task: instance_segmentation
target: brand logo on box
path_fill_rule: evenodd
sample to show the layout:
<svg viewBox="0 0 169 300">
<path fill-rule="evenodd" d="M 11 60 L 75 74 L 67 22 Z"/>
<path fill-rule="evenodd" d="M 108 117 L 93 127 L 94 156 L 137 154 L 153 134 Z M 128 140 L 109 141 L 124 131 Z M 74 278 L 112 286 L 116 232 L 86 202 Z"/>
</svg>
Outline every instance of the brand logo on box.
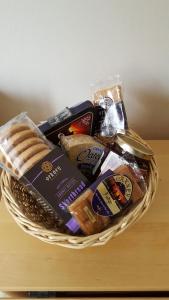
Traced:
<svg viewBox="0 0 169 300">
<path fill-rule="evenodd" d="M 59 174 L 62 170 L 61 166 L 57 165 L 59 166 L 54 167 L 52 163 L 53 162 L 47 161 L 46 161 L 42 163 L 41 168 L 44 173 L 48 173 L 46 175 L 46 181 L 50 181 L 54 179 L 55 177 L 59 175 Z"/>
<path fill-rule="evenodd" d="M 43 172 L 48 173 L 52 171 L 53 167 L 52 163 L 50 161 L 46 161 L 44 162 L 43 162 L 41 167 L 42 171 L 45 171 Z"/>
</svg>

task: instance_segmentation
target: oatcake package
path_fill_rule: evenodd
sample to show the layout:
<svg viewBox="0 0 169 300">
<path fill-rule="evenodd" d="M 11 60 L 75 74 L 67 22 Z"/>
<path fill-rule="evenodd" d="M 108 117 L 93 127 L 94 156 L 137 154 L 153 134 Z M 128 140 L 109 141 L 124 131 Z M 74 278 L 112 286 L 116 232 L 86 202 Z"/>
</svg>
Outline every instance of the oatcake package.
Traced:
<svg viewBox="0 0 169 300">
<path fill-rule="evenodd" d="M 57 145 L 59 141 L 58 136 L 59 133 L 62 133 L 66 135 L 75 134 L 82 134 L 91 135 L 93 134 L 94 118 L 95 117 L 94 112 L 94 107 L 91 101 L 85 101 L 84 102 L 69 108 L 66 107 L 63 111 L 56 115 L 50 118 L 45 122 L 39 125 L 39 128 L 48 139 L 52 142 Z"/>
<path fill-rule="evenodd" d="M 67 154 L 69 158 L 85 176 L 86 177 L 87 177 L 90 182 L 93 182 L 96 178 L 97 177 L 93 174 L 93 170 L 97 163 L 100 158 L 101 157 L 105 147 L 91 136 L 83 134 L 79 134 L 66 136 L 62 134 L 59 135 L 61 147 Z"/>
</svg>

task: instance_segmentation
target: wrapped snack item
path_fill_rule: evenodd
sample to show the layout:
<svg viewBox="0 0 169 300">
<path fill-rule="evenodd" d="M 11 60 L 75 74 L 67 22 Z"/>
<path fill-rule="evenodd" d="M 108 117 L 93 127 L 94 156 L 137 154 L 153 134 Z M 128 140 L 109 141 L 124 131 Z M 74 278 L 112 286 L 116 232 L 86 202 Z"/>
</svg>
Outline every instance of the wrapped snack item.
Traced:
<svg viewBox="0 0 169 300">
<path fill-rule="evenodd" d="M 1 162 L 2 166 L 11 172 L 13 176 L 19 178 L 25 174 L 30 168 L 51 151 L 54 147 L 49 143 L 45 137 L 38 128 L 25 113 L 21 113 L 21 114 L 10 121 L 0 128 L 0 144 L 1 158 Z"/>
<path fill-rule="evenodd" d="M 66 152 L 70 160 L 74 162 L 80 171 L 91 181 L 92 181 L 96 178 L 95 177 L 93 173 L 93 169 L 97 163 L 103 153 L 104 153 L 105 149 L 104 145 L 98 142 L 92 137 L 91 136 L 82 134 L 65 136 L 66 135 L 61 134 L 59 135 L 61 146 Z"/>
<path fill-rule="evenodd" d="M 76 219 L 80 226 L 83 232 L 87 235 L 93 234 L 101 231 L 105 228 L 107 227 L 111 220 L 109 216 L 107 217 L 96 214 L 94 212 L 92 208 L 92 200 L 94 195 L 93 191 L 89 188 L 69 207 L 69 210 Z"/>
<path fill-rule="evenodd" d="M 132 194 L 131 199 L 133 203 L 135 203 L 143 198 L 147 188 L 147 185 L 144 177 L 142 172 L 139 167 L 136 160 L 132 159 L 134 160 L 131 162 L 126 160 L 124 156 L 121 156 L 116 153 L 112 151 L 110 151 L 107 156 L 103 161 L 99 161 L 96 165 L 94 169 L 94 171 L 98 174 L 103 174 L 109 170 L 110 169 L 114 174 L 127 176 L 131 181 L 132 183 Z"/>
<path fill-rule="evenodd" d="M 76 199 L 76 201 L 69 206 L 69 210 L 76 219 L 84 233 L 87 235 L 97 233 L 105 229 L 112 220 L 112 218 L 116 217 L 126 209 L 131 202 L 132 188 L 132 183 L 130 179 L 124 175 L 124 176 L 117 177 L 111 170 L 109 170 L 98 178 L 81 196 Z"/>
<path fill-rule="evenodd" d="M 95 134 L 99 136 L 107 137 L 111 137 L 115 135 L 116 133 L 121 132 L 125 132 L 126 129 L 128 129 L 127 117 L 124 105 L 124 103 L 122 99 L 121 84 L 118 82 L 114 83 L 110 82 L 106 82 L 105 84 L 95 86 L 93 94 L 93 99 L 96 111 L 96 116 L 97 122 L 96 120 Z"/>
<path fill-rule="evenodd" d="M 68 206 L 72 204 L 81 194 L 89 185 L 87 180 L 80 172 L 71 162 L 66 155 L 60 148 L 56 146 L 54 150 L 47 154 L 44 158 L 39 161 L 28 171 L 24 175 L 21 179 L 25 184 L 27 188 L 32 190 L 36 192 L 36 197 L 41 205 L 47 209 L 55 210 L 55 212 L 63 222 L 66 227 L 73 233 L 78 233 L 79 229 L 79 226 L 68 210 Z"/>
<path fill-rule="evenodd" d="M 29 118 L 24 114 L 22 114 L 10 121 L 0 129 L 0 149 L 2 154 L 1 159 L 4 168 L 10 170 L 10 172 L 22 182 L 37 201 L 49 215 L 55 215 L 60 222 L 74 233 L 79 231 L 79 226 L 68 211 L 67 206 L 71 204 L 88 186 L 88 181 L 69 160 L 60 148 L 49 143 L 45 137 Z"/>
</svg>

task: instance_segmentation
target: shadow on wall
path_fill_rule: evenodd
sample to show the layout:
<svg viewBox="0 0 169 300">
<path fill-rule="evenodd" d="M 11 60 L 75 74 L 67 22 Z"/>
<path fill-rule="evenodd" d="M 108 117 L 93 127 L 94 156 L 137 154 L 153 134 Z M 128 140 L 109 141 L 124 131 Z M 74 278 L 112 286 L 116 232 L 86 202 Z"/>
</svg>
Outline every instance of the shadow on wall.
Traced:
<svg viewBox="0 0 169 300">
<path fill-rule="evenodd" d="M 133 92 L 132 98 L 135 103 L 129 103 L 129 120 L 133 120 L 129 125 L 141 136 L 145 139 L 169 139 L 169 95 L 164 94 L 160 91 L 141 90 L 137 90 Z M 134 109 L 130 111 L 130 105 Z M 133 115 L 133 110 L 135 112 Z"/>
<path fill-rule="evenodd" d="M 35 97 L 30 99 L 26 98 L 23 98 L 15 96 L 8 95 L 0 92 L 0 108 L 1 106 L 0 113 L 0 125 L 2 125 L 9 120 L 17 115 L 22 112 L 28 112 L 28 114 L 33 121 L 37 123 L 38 122 L 44 120 L 55 113 L 53 110 L 51 105 L 49 99 L 39 99 Z"/>
</svg>

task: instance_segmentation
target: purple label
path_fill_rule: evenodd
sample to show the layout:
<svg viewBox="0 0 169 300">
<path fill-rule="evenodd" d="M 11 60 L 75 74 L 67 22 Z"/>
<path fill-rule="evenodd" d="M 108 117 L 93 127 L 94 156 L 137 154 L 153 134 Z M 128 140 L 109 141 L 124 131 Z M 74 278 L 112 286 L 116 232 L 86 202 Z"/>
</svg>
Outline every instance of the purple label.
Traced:
<svg viewBox="0 0 169 300">
<path fill-rule="evenodd" d="M 96 213 L 103 216 L 112 216 L 112 212 L 111 211 L 106 204 L 102 197 L 98 191 L 96 191 L 93 197 L 92 203 L 92 207 L 95 213 Z"/>
<path fill-rule="evenodd" d="M 92 201 L 92 207 L 95 213 L 99 215 L 106 216 L 113 216 L 119 213 L 127 206 L 128 206 L 131 201 L 132 187 L 132 183 L 128 177 L 127 176 L 119 175 L 115 175 L 112 171 L 108 170 L 108 171 L 98 178 L 98 179 L 92 186 L 93 192 L 94 190 L 94 195 Z"/>
<path fill-rule="evenodd" d="M 76 219 L 72 217 L 66 224 L 67 227 L 74 233 L 76 233 L 80 228 L 80 227 L 76 220 L 74 220 Z"/>
<path fill-rule="evenodd" d="M 101 182 L 106 178 L 111 175 L 113 175 L 113 172 L 111 170 L 107 170 L 104 174 L 98 177 L 98 179 L 89 187 L 93 190 L 91 191 L 95 191 L 99 183 Z"/>
</svg>

